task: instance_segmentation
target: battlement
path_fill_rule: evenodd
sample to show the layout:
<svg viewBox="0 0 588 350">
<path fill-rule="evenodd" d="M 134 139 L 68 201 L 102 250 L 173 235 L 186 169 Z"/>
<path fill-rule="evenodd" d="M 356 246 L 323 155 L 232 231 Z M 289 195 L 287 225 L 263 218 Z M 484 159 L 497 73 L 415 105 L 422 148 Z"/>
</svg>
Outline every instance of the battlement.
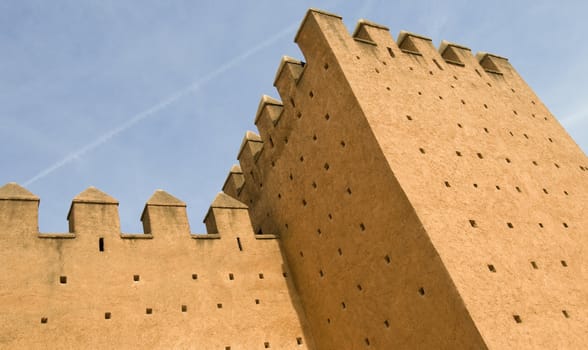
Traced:
<svg viewBox="0 0 588 350">
<path fill-rule="evenodd" d="M 375 58 L 380 60 L 391 57 L 400 60 L 397 64 L 409 66 L 414 63 L 426 70 L 433 68 L 446 69 L 444 62 L 458 67 L 450 71 L 460 68 L 476 74 L 480 78 L 485 78 L 482 74 L 487 73 L 486 78 L 494 79 L 493 75 L 502 75 L 506 74 L 509 79 L 522 80 L 505 58 L 498 65 L 495 61 L 499 56 L 493 54 L 479 53 L 474 56 L 466 46 L 446 42 L 442 41 L 437 50 L 433 45 L 431 39 L 425 36 L 401 30 L 396 41 L 390 36 L 389 27 L 363 19 L 359 20 L 351 36 L 346 30 L 341 17 L 321 11 L 311 9 L 307 13 L 295 38 L 308 62 L 325 54 L 321 50 L 329 48 L 337 54 L 345 52 L 346 56 L 363 55 L 369 52 Z M 403 55 L 413 56 L 413 59 L 403 59 Z M 422 56 L 420 60 L 414 56 Z"/>
<path fill-rule="evenodd" d="M 146 203 L 140 217 L 143 227 L 143 233 L 124 233 L 120 231 L 118 208 L 118 200 L 96 188 L 91 186 L 73 198 L 67 217 L 69 224 L 69 232 L 63 233 L 43 233 L 38 231 L 38 210 L 40 198 L 16 183 L 12 182 L 0 187 L 0 207 L 4 215 L 0 215 L 0 227 L 4 227 L 9 235 L 13 233 L 17 239 L 32 239 L 36 238 L 51 239 L 70 239 L 93 234 L 99 232 L 125 239 L 161 239 L 168 240 L 175 236 L 179 239 L 219 239 L 224 236 L 232 237 L 231 225 L 235 219 L 225 217 L 223 211 L 248 210 L 248 206 L 221 192 L 216 196 L 204 218 L 207 229 L 207 234 L 197 234 L 191 232 L 186 210 L 186 203 L 161 189 L 156 190 Z M 225 186 L 236 193 L 239 181 L 235 176 L 242 174 L 239 166 L 234 166 Z M 260 239 L 276 238 L 276 235 L 267 235 Z"/>
<path fill-rule="evenodd" d="M 0 311 L 0 347 L 42 348 L 49 344 L 73 344 L 81 347 L 230 349 L 235 342 L 238 349 L 337 349 L 362 348 L 490 349 L 583 348 L 587 342 L 586 246 L 588 182 L 588 159 L 504 57 L 487 53 L 473 54 L 468 47 L 443 40 L 437 49 L 429 37 L 402 30 L 394 40 L 388 27 L 360 19 L 351 35 L 336 14 L 314 9 L 308 10 L 294 39 L 305 59 L 282 57 L 273 82 L 280 99 L 262 95 L 253 119 L 259 133 L 247 130 L 237 153 L 239 164 L 232 166 L 222 187 L 204 217 L 207 234 L 192 234 L 187 216 L 187 203 L 162 190 L 156 190 L 142 208 L 142 234 L 121 233 L 117 199 L 91 186 L 73 198 L 68 215 L 69 233 L 39 233 L 38 224 L 39 197 L 14 182 L 0 188 L 0 265 L 6 268 L 0 279 L 2 304 L 9 307 Z"/>
</svg>

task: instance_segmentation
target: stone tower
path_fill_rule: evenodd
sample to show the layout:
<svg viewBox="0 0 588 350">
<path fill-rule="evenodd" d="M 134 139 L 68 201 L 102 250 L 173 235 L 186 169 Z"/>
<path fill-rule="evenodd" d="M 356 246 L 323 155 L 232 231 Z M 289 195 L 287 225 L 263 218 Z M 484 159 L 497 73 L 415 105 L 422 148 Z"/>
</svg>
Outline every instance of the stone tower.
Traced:
<svg viewBox="0 0 588 350">
<path fill-rule="evenodd" d="M 208 234 L 192 234 L 183 201 L 159 189 L 148 199 L 141 216 L 143 234 L 121 233 L 116 199 L 91 186 L 73 199 L 68 215 L 69 233 L 39 233 L 37 221 L 39 198 L 13 182 L 0 188 L 0 348 L 188 348 L 230 350 L 270 349 L 580 349 L 588 345 L 588 237 L 588 159 L 504 57 L 484 53 L 474 56 L 466 46 L 443 42 L 437 50 L 428 38 L 403 31 L 395 41 L 385 26 L 361 20 L 351 36 L 337 15 L 309 9 L 295 38 L 305 57 L 305 63 L 285 56 L 279 66 L 274 83 L 282 100 L 262 96 L 255 120 L 259 133 L 247 132 L 237 156 L 241 166 L 234 166 L 204 219 Z"/>
<path fill-rule="evenodd" d="M 232 171 L 223 191 L 248 205 L 255 233 L 278 233 L 318 349 L 527 349 L 582 348 L 588 346 L 588 237 L 588 159 L 504 57 L 486 53 L 472 54 L 469 48 L 444 41 L 437 50 L 427 37 L 402 31 L 395 41 L 385 26 L 361 20 L 350 36 L 339 16 L 310 9 L 294 39 L 304 54 L 305 62 L 283 57 L 274 82 L 282 101 L 263 96 L 255 120 L 260 136 L 248 132 L 238 156 L 242 172 Z"/>
</svg>

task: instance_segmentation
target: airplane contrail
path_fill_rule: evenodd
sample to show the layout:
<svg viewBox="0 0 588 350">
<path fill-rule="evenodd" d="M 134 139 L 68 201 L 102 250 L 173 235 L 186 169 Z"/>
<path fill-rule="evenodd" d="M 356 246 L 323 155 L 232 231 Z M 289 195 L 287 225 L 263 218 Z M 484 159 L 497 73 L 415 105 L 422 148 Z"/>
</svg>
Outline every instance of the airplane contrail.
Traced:
<svg viewBox="0 0 588 350">
<path fill-rule="evenodd" d="M 233 58 L 189 85 L 179 90 L 147 109 L 135 115 L 125 122 L 103 134 L 93 141 L 85 145 L 76 151 L 69 154 L 62 159 L 44 169 L 23 184 L 27 186 L 43 178 L 100 146 L 119 134 L 129 129 L 136 124 L 160 111 L 183 97 L 200 89 L 202 86 L 240 63 L 250 56 L 271 45 L 284 36 L 294 31 L 297 27 L 297 23 L 293 23 L 288 27 Z"/>
</svg>

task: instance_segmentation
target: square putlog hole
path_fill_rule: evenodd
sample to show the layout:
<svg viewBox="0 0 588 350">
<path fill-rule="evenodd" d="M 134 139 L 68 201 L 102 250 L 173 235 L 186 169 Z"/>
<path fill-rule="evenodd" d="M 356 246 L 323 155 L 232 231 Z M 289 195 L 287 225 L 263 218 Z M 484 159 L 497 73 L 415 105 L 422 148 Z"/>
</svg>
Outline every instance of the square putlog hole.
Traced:
<svg viewBox="0 0 588 350">
<path fill-rule="evenodd" d="M 518 315 L 513 315 L 513 319 L 514 319 L 516 323 L 522 323 L 522 320 L 520 316 Z"/>
<path fill-rule="evenodd" d="M 60 276 L 60 279 L 59 280 L 61 284 L 67 284 L 67 276 Z"/>
<path fill-rule="evenodd" d="M 187 312 L 187 305 L 181 305 L 181 311 L 183 312 Z"/>
<path fill-rule="evenodd" d="M 104 318 L 108 320 L 111 319 L 111 313 L 109 312 L 105 312 L 104 317 Z"/>
</svg>

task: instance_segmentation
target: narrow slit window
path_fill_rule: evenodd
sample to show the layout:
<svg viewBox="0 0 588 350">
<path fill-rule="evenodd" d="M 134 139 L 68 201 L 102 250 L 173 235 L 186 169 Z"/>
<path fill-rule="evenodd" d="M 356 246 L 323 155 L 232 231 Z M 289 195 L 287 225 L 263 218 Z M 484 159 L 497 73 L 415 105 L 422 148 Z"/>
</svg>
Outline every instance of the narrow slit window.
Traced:
<svg viewBox="0 0 588 350">
<path fill-rule="evenodd" d="M 240 237 L 237 237 L 236 239 L 238 246 L 239 250 L 242 251 L 243 251 L 243 248 L 241 242 Z"/>
<path fill-rule="evenodd" d="M 99 239 L 99 250 L 100 252 L 104 252 L 104 239 L 105 238 L 101 237 Z"/>
<path fill-rule="evenodd" d="M 395 57 L 395 55 L 392 49 L 393 48 L 387 47 L 387 50 L 390 56 L 393 58 Z"/>
</svg>

